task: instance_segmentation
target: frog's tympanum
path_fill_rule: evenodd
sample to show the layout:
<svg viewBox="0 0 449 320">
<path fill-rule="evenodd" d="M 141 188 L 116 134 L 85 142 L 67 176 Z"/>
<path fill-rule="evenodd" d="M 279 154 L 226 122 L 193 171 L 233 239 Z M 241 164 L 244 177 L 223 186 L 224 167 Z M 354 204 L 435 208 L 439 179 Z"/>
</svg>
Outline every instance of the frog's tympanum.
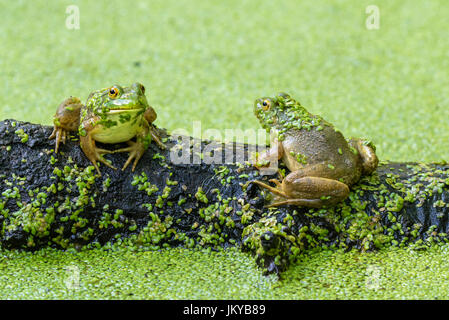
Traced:
<svg viewBox="0 0 449 320">
<path fill-rule="evenodd" d="M 281 93 L 273 98 L 256 99 L 254 113 L 267 131 L 274 130 L 275 134 L 271 142 L 270 149 L 259 157 L 256 167 L 260 168 L 268 163 L 272 159 L 281 159 L 291 172 L 280 182 L 275 179 L 269 180 L 277 185 L 273 187 L 259 181 L 252 181 L 269 190 L 280 199 L 268 206 L 278 206 L 288 204 L 316 208 L 334 205 L 343 200 L 349 195 L 349 187 L 357 182 L 362 175 L 369 175 L 377 168 L 378 162 L 374 145 L 368 141 L 360 139 L 354 139 L 346 140 L 343 135 L 328 122 L 319 116 L 311 114 L 298 102 L 285 93 Z"/>
<path fill-rule="evenodd" d="M 92 92 L 89 96 L 84 106 L 78 98 L 70 97 L 60 104 L 54 117 L 54 129 L 49 139 L 56 138 L 55 152 L 58 152 L 60 142 L 65 143 L 68 133 L 78 131 L 80 139 L 80 145 L 86 156 L 93 164 L 97 170 L 101 174 L 97 164 L 97 160 L 114 169 L 117 169 L 104 159 L 103 154 L 121 152 L 129 152 L 129 157 L 121 170 L 124 170 L 134 158 L 132 172 L 153 138 L 160 148 L 166 148 L 157 135 L 152 123 L 157 116 L 153 108 L 149 105 L 145 96 L 145 87 L 139 83 L 135 83 L 129 87 L 122 87 L 118 85 Z M 95 141 L 103 143 L 112 144 L 126 142 L 128 147 L 112 151 L 96 147 Z"/>
</svg>

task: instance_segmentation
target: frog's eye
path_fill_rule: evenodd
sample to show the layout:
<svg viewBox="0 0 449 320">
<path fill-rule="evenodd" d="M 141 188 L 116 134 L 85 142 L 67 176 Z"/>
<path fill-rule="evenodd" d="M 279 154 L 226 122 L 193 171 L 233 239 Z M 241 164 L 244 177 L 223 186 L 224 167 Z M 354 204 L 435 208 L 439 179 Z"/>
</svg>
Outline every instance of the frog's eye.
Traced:
<svg viewBox="0 0 449 320">
<path fill-rule="evenodd" d="M 109 90 L 109 98 L 113 99 L 116 98 L 119 92 L 119 90 L 115 87 L 111 87 Z"/>
<path fill-rule="evenodd" d="M 145 94 L 145 88 L 142 84 L 141 87 L 142 94 Z"/>
<path fill-rule="evenodd" d="M 267 111 L 271 106 L 271 102 L 269 100 L 265 99 L 266 100 L 263 100 L 262 106 L 263 110 Z"/>
</svg>

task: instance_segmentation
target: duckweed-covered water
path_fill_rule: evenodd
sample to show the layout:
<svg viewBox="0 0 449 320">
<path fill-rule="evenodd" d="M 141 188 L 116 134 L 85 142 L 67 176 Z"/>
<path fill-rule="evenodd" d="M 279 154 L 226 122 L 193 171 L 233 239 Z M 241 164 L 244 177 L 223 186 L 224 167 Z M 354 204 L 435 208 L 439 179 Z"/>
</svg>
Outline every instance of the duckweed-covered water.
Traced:
<svg viewBox="0 0 449 320">
<path fill-rule="evenodd" d="M 141 252 L 121 249 L 116 251 L 96 250 L 63 252 L 51 249 L 41 250 L 34 253 L 2 251 L 0 257 L 0 299 L 231 299 L 449 299 L 449 262 L 446 258 L 449 251 L 449 245 L 433 247 L 425 251 L 417 251 L 410 249 L 398 249 L 369 253 L 323 251 L 309 254 L 282 275 L 280 279 L 273 275 L 266 277 L 261 275 L 254 262 L 249 256 L 235 249 L 229 249 L 218 252 L 210 252 L 177 248 L 157 252 L 151 251 Z"/>
</svg>

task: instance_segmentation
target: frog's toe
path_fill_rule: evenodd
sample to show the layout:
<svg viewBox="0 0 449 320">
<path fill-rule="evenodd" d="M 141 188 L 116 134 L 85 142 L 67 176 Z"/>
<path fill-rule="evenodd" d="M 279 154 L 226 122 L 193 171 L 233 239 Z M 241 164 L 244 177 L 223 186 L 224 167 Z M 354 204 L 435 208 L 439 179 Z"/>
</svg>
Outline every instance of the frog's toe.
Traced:
<svg viewBox="0 0 449 320">
<path fill-rule="evenodd" d="M 126 169 L 133 159 L 134 159 L 133 165 L 132 168 L 132 172 L 134 172 L 136 166 L 142 155 L 135 151 L 134 151 L 130 153 L 130 155 L 124 165 L 122 169 L 123 172 Z"/>
<path fill-rule="evenodd" d="M 152 130 L 149 132 L 151 132 L 151 136 L 152 138 L 156 143 L 159 147 L 160 149 L 164 150 L 166 149 L 166 145 L 162 142 L 157 134 Z"/>
<path fill-rule="evenodd" d="M 63 130 L 62 129 L 61 136 L 61 140 L 64 145 L 66 142 L 67 135 L 67 131 Z"/>
<path fill-rule="evenodd" d="M 134 160 L 132 170 L 134 172 L 136 166 L 141 157 L 143 156 L 145 149 L 140 143 L 137 143 L 132 141 L 128 141 L 128 147 L 115 150 L 114 153 L 121 152 L 129 152 L 129 156 L 122 169 L 123 172 L 129 165 L 134 158 Z"/>
<path fill-rule="evenodd" d="M 133 159 L 133 157 L 134 156 L 130 155 L 122 168 L 122 172 L 123 171 L 126 169 Z M 137 163 L 134 163 L 132 170 L 133 172 L 136 164 Z"/>
<path fill-rule="evenodd" d="M 276 185 L 280 188 L 275 188 L 258 180 L 251 180 L 253 181 L 249 181 L 249 183 L 253 183 L 258 185 L 263 188 L 267 189 L 276 195 L 286 198 L 288 197 L 282 189 L 282 186 L 280 185 Z"/>
<path fill-rule="evenodd" d="M 105 154 L 109 154 L 114 152 L 105 149 L 95 148 L 95 150 L 93 154 L 89 154 L 88 157 L 90 159 L 97 171 L 100 175 L 101 177 L 101 173 L 97 164 L 97 160 L 98 161 L 102 163 L 108 167 L 113 168 L 111 169 L 117 170 L 117 168 L 110 164 L 102 155 Z"/>
<path fill-rule="evenodd" d="M 161 142 L 160 143 L 156 141 L 161 150 L 165 150 L 166 149 L 166 145 Z"/>
<path fill-rule="evenodd" d="M 66 141 L 67 132 L 66 131 L 60 127 L 54 127 L 52 134 L 50 135 L 48 139 L 55 139 L 55 153 L 58 153 L 59 149 L 59 146 L 61 142 L 61 140 L 64 145 Z"/>
<path fill-rule="evenodd" d="M 282 184 L 279 180 L 275 179 L 270 179 L 269 181 L 275 184 L 277 184 L 275 185 L 279 188 L 282 188 Z"/>
<path fill-rule="evenodd" d="M 131 141 L 126 142 L 128 143 L 129 147 L 128 147 L 117 149 L 113 151 L 112 152 L 112 153 L 127 152 L 132 152 L 133 150 L 133 145 L 132 147 L 133 142 Z"/>
<path fill-rule="evenodd" d="M 111 154 L 115 152 L 113 151 L 112 151 L 105 149 L 97 148 L 96 150 L 98 154 Z"/>
<path fill-rule="evenodd" d="M 48 139 L 54 139 L 56 137 L 57 129 L 58 128 L 54 127 L 52 132 L 50 136 L 49 135 Z"/>
<path fill-rule="evenodd" d="M 97 160 L 109 167 L 115 170 L 117 170 L 117 168 L 110 164 L 103 156 L 99 155 L 98 154 Z M 112 153 L 110 152 L 109 152 L 107 153 Z M 101 148 L 100 150 L 102 150 Z"/>
</svg>

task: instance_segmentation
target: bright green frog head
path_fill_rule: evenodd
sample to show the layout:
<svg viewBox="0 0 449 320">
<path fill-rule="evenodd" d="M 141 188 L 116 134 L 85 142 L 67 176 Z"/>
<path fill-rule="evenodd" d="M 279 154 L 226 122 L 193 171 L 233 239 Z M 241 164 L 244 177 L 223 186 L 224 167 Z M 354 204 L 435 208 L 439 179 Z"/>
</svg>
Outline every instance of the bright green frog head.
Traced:
<svg viewBox="0 0 449 320">
<path fill-rule="evenodd" d="M 298 102 L 285 93 L 280 93 L 273 97 L 266 97 L 255 100 L 254 111 L 255 115 L 259 120 L 263 128 L 269 131 L 274 128 L 280 132 L 281 134 L 291 129 L 296 129 L 298 130 L 305 129 L 309 130 L 315 127 L 319 130 L 321 125 L 328 124 L 321 117 L 311 114 Z"/>
<path fill-rule="evenodd" d="M 104 121 L 113 118 L 123 119 L 123 121 L 128 120 L 132 117 L 139 117 L 144 113 L 146 109 L 150 108 L 145 95 L 145 89 L 143 85 L 139 83 L 135 83 L 129 87 L 122 87 L 118 85 L 115 85 L 109 88 L 105 88 L 91 93 L 88 98 L 86 104 L 87 111 L 100 117 Z"/>
<path fill-rule="evenodd" d="M 91 93 L 88 98 L 85 107 L 82 109 L 79 130 L 79 134 L 83 136 L 88 132 L 92 132 L 94 140 L 107 143 L 115 143 L 129 140 L 138 133 L 143 131 L 147 121 L 151 123 L 157 117 L 153 108 L 149 105 L 145 96 L 145 89 L 143 85 L 139 83 L 135 83 L 128 87 L 122 87 L 118 85 L 98 90 Z"/>
</svg>

